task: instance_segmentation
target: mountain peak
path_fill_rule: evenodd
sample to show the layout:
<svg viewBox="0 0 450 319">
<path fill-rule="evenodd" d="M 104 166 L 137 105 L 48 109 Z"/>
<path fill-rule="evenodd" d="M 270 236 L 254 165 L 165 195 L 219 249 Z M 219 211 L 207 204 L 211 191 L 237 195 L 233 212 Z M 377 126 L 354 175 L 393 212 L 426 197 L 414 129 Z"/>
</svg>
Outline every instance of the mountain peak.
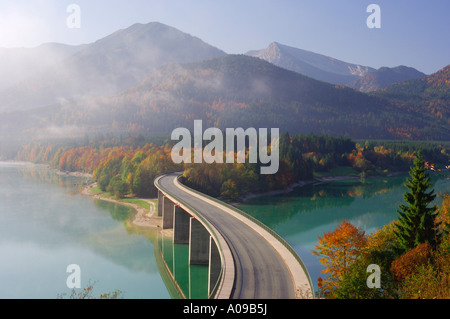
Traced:
<svg viewBox="0 0 450 319">
<path fill-rule="evenodd" d="M 168 40 L 172 40 L 184 38 L 195 38 L 173 27 L 164 24 L 159 22 L 151 22 L 146 24 L 136 23 L 124 29 L 120 29 L 108 36 L 97 41 L 96 43 L 104 43 L 110 41 L 112 41 L 116 38 L 121 41 L 125 41 L 129 42 L 138 40 L 151 39 L 162 39 L 165 37 L 169 37 Z"/>
<path fill-rule="evenodd" d="M 273 42 L 269 44 L 268 48 L 277 48 L 279 49 L 281 45 L 281 44 L 277 42 Z"/>
<path fill-rule="evenodd" d="M 176 31 L 182 33 L 184 33 L 183 32 L 171 26 L 161 23 L 162 22 L 152 21 L 154 22 L 144 23 L 136 23 L 123 30 L 126 31 L 149 31 L 158 32 L 171 30 L 172 31 Z"/>
<path fill-rule="evenodd" d="M 387 67 L 382 67 L 375 71 L 368 74 L 361 78 L 351 82 L 352 83 L 346 84 L 350 87 L 363 92 L 371 92 L 383 88 L 387 87 L 392 84 L 425 77 L 425 74 L 411 67 L 401 65 L 393 68 Z"/>
<path fill-rule="evenodd" d="M 84 47 L 68 57 L 58 65 L 52 65 L 34 78 L 26 79 L 26 85 L 16 82 L 6 90 L 0 91 L 0 110 L 13 110 L 31 108 L 57 103 L 60 97 L 70 98 L 82 96 L 109 95 L 116 93 L 141 82 L 155 69 L 166 64 L 196 62 L 227 54 L 199 39 L 177 29 L 158 22 L 151 22 L 146 24 L 137 23 L 125 29 L 119 30 L 99 40 Z M 34 90 L 26 90 L 27 86 Z"/>
<path fill-rule="evenodd" d="M 272 42 L 266 49 L 250 51 L 246 54 L 248 55 L 261 58 L 276 65 L 313 78 L 319 80 L 335 84 L 345 84 L 375 70 L 369 67 L 349 63 L 324 55 L 274 42 Z"/>
</svg>

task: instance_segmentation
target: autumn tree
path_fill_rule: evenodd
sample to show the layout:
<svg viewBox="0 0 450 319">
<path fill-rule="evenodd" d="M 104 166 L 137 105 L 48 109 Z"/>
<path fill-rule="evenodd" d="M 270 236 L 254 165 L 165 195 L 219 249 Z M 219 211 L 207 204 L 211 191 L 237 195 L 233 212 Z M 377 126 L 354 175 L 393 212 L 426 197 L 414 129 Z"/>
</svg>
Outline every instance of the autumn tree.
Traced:
<svg viewBox="0 0 450 319">
<path fill-rule="evenodd" d="M 111 179 L 107 187 L 107 191 L 114 196 L 115 196 L 116 199 L 120 199 L 124 198 L 126 191 L 126 185 L 122 180 L 120 176 L 121 175 L 117 175 L 112 178 Z"/>
<path fill-rule="evenodd" d="M 316 250 L 311 252 L 320 258 L 320 262 L 327 267 L 321 273 L 328 273 L 329 277 L 323 281 L 323 290 L 328 295 L 333 295 L 333 291 L 337 286 L 339 281 L 355 260 L 367 243 L 367 238 L 364 231 L 356 227 L 350 223 L 344 220 L 334 231 L 326 233 L 321 237 L 319 237 L 319 242 L 316 246 Z"/>
<path fill-rule="evenodd" d="M 426 171 L 421 151 L 419 152 L 415 160 L 408 179 L 405 185 L 409 191 L 405 192 L 404 197 L 406 204 L 401 204 L 398 211 L 399 217 L 395 233 L 399 243 L 399 253 L 404 253 L 420 244 L 428 242 L 433 247 L 437 246 L 441 237 L 436 221 L 437 213 L 436 215 L 437 207 L 435 206 L 428 207 L 435 198 L 434 190 L 427 191 L 431 185 L 430 178 Z"/>
<path fill-rule="evenodd" d="M 221 196 L 222 196 L 233 201 L 234 201 L 238 200 L 239 196 L 239 193 L 237 189 L 236 184 L 233 180 L 229 179 L 223 183 L 221 190 Z"/>
<path fill-rule="evenodd" d="M 393 253 L 396 242 L 394 231 L 395 220 L 374 232 L 368 235 L 366 245 L 358 255 L 356 261 L 352 264 L 339 281 L 339 284 L 333 292 L 333 297 L 341 299 L 383 299 L 396 298 L 396 283 L 392 277 L 390 270 L 392 262 L 395 258 Z M 369 265 L 375 265 L 380 266 L 380 279 L 381 287 L 376 289 L 368 288 L 367 281 L 369 275 L 367 271 Z"/>
<path fill-rule="evenodd" d="M 409 276 L 414 273 L 417 268 L 421 265 L 426 265 L 429 261 L 431 257 L 432 247 L 427 243 L 423 243 L 410 250 L 393 261 L 390 270 L 395 279 L 399 282 L 403 281 Z"/>
</svg>

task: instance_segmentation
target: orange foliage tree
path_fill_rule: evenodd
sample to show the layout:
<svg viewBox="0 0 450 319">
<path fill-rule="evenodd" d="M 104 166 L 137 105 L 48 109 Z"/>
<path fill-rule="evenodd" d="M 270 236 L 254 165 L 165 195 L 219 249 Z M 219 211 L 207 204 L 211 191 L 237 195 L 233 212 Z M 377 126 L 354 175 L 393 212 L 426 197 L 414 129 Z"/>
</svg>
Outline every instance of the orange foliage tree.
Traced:
<svg viewBox="0 0 450 319">
<path fill-rule="evenodd" d="M 431 256 L 432 248 L 428 243 L 422 243 L 396 259 L 392 262 L 390 270 L 394 277 L 398 282 L 402 282 L 407 277 L 413 273 L 418 266 L 427 264 Z"/>
<path fill-rule="evenodd" d="M 344 220 L 334 231 L 326 233 L 321 237 L 319 237 L 319 242 L 316 246 L 316 250 L 312 251 L 312 253 L 320 258 L 320 262 L 327 267 L 321 273 L 329 273 L 327 280 L 323 280 L 323 292 L 329 295 L 337 285 L 339 280 L 355 260 L 367 243 L 367 237 L 364 230 L 359 229 L 350 223 Z"/>
</svg>

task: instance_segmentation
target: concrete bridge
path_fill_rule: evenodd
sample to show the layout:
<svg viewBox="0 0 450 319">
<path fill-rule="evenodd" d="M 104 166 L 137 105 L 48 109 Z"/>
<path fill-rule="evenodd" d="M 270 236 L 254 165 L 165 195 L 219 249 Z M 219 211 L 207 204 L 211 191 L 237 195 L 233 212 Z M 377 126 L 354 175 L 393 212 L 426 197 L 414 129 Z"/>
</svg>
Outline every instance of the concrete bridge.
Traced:
<svg viewBox="0 0 450 319">
<path fill-rule="evenodd" d="M 175 244 L 189 244 L 189 264 L 204 264 L 209 265 L 209 297 L 220 299 L 279 299 L 312 298 L 314 294 L 312 283 L 306 268 L 299 257 L 289 245 L 279 236 L 261 223 L 235 208 L 222 202 L 193 190 L 180 183 L 179 178 L 182 173 L 172 173 L 155 178 L 155 185 L 158 189 L 158 215 L 162 217 L 162 229 L 173 229 L 173 239 Z"/>
</svg>

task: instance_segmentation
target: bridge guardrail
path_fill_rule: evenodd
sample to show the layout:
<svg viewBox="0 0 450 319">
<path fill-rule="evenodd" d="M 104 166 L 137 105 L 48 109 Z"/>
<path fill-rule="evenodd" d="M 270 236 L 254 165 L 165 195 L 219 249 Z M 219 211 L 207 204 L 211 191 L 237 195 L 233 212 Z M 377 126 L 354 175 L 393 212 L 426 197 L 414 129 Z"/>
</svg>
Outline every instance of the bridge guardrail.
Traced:
<svg viewBox="0 0 450 319">
<path fill-rule="evenodd" d="M 308 279 L 310 286 L 312 295 L 314 296 L 314 287 L 310 276 L 305 264 L 292 247 L 278 234 L 266 225 L 252 216 L 227 203 L 198 191 L 189 187 L 184 184 L 180 183 L 181 184 L 188 189 L 215 202 L 224 206 L 232 210 L 248 219 L 261 227 L 268 232 L 278 240 L 294 257 L 300 265 L 305 273 Z M 181 180 L 182 175 L 178 176 L 178 180 Z"/>
<path fill-rule="evenodd" d="M 203 216 L 202 216 L 193 208 L 188 204 L 181 199 L 171 194 L 169 195 L 175 199 L 184 206 L 189 209 L 192 214 L 201 221 L 203 225 L 207 228 L 209 233 L 214 239 L 219 248 L 218 250 L 220 255 L 221 261 L 221 268 L 218 280 L 215 284 L 213 289 L 209 296 L 210 299 L 214 299 L 223 280 L 224 268 L 224 262 L 223 249 L 219 239 L 217 236 L 216 231 Z M 163 176 L 174 172 L 168 172 L 170 173 L 159 174 L 154 180 L 154 185 L 159 189 L 167 193 L 169 192 L 161 185 L 156 182 Z"/>
</svg>

